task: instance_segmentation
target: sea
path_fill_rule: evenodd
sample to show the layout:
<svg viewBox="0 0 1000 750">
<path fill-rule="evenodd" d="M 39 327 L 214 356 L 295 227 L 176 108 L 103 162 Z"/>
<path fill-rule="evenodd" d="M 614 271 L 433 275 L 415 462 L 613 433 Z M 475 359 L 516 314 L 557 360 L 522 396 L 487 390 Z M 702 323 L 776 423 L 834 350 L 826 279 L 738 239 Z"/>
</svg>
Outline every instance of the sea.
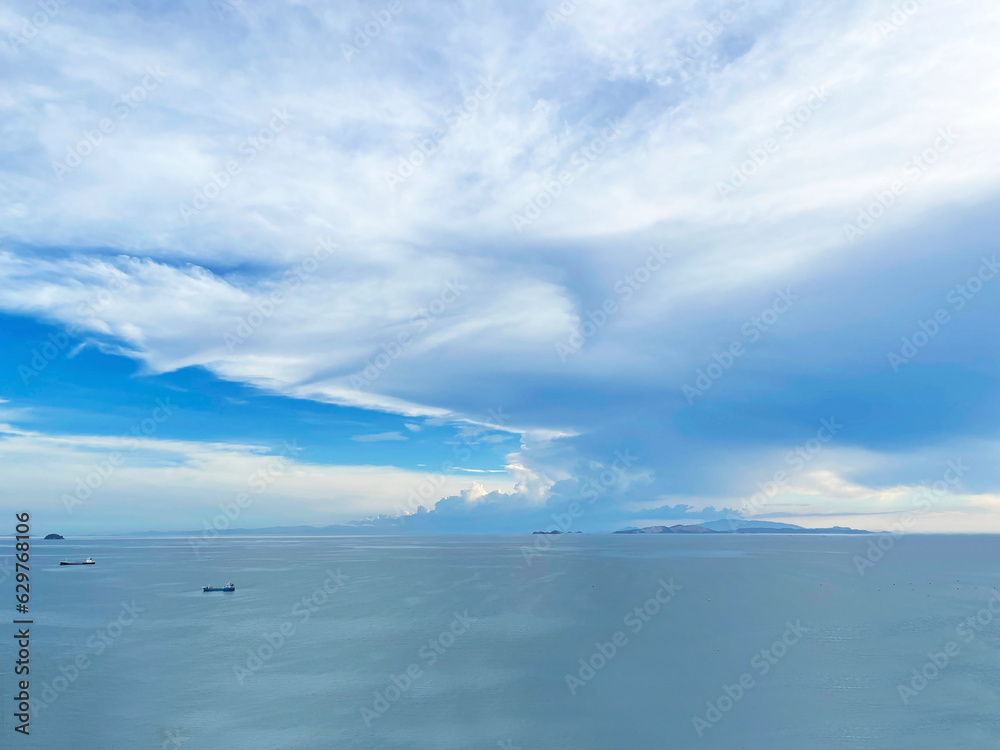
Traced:
<svg viewBox="0 0 1000 750">
<path fill-rule="evenodd" d="M 0 558 L 4 619 L 0 650 L 2 748 L 92 750 L 589 750 L 699 748 L 717 750 L 967 750 L 1000 747 L 1000 538 L 992 536 L 596 535 L 487 537 L 224 537 L 212 541 L 177 538 L 100 538 L 32 543 L 28 613 L 17 614 L 12 554 Z M 13 619 L 28 619 L 28 675 L 13 673 L 22 653 Z M 201 587 L 233 581 L 235 593 L 204 592 Z M 91 557 L 96 566 L 60 567 L 59 561 Z"/>
</svg>

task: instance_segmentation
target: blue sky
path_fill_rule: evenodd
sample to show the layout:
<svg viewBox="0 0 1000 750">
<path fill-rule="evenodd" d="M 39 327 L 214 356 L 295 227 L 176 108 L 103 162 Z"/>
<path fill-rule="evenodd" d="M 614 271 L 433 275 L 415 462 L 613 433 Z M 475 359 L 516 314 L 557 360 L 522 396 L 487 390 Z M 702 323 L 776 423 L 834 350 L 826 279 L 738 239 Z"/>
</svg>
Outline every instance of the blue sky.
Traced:
<svg viewBox="0 0 1000 750">
<path fill-rule="evenodd" d="M 341 4 L 220 1 L 120 8 L 91 3 L 7 5 L 0 13 L 4 136 L 0 141 L 0 446 L 8 511 L 30 508 L 41 525 L 72 534 L 201 528 L 238 494 L 261 485 L 233 526 L 363 523 L 371 531 L 521 532 L 550 527 L 578 502 L 569 530 L 606 531 L 631 525 L 709 520 L 729 513 L 798 523 L 931 531 L 1000 531 L 996 314 L 1000 297 L 997 234 L 1000 9 L 924 2 L 597 2 Z"/>
</svg>

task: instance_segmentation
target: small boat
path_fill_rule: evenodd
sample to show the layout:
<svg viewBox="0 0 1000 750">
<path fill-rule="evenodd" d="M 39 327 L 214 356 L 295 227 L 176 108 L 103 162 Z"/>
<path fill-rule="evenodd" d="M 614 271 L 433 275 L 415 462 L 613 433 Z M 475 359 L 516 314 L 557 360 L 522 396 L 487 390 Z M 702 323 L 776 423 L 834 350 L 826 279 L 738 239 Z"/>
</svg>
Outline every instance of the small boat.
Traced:
<svg viewBox="0 0 1000 750">
<path fill-rule="evenodd" d="M 96 565 L 95 561 L 91 558 L 88 558 L 84 561 L 61 561 L 59 565 Z"/>
<path fill-rule="evenodd" d="M 207 586 L 203 587 L 203 592 L 235 592 L 235 584 L 231 582 L 220 587 Z"/>
</svg>

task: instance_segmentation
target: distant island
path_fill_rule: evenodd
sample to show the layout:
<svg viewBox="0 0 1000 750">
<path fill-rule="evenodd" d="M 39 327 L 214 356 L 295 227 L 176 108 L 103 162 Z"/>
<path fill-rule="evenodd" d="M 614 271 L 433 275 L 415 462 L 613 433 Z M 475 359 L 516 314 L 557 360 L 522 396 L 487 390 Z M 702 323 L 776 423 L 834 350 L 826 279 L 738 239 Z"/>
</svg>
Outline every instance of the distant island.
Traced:
<svg viewBox="0 0 1000 750">
<path fill-rule="evenodd" d="M 584 532 L 579 531 L 569 532 L 563 532 L 559 530 L 554 530 L 550 531 L 535 531 L 531 533 L 536 534 L 555 534 L 572 533 L 579 534 Z"/>
<path fill-rule="evenodd" d="M 45 540 L 64 540 L 64 537 L 58 534 L 52 533 L 44 537 Z"/>
<path fill-rule="evenodd" d="M 736 519 L 724 519 L 695 525 L 651 526 L 640 528 L 630 528 L 612 532 L 616 534 L 705 534 L 728 533 L 751 534 L 868 534 L 873 532 L 837 526 L 826 528 L 807 528 L 791 524 L 760 521 L 743 521 Z"/>
</svg>

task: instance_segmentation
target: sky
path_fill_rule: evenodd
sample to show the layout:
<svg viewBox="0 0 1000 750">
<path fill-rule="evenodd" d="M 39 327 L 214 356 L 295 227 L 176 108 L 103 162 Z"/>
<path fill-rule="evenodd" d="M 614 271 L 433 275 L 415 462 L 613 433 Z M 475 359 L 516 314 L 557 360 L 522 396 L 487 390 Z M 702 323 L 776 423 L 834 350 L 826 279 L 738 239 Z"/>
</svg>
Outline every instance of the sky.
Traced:
<svg viewBox="0 0 1000 750">
<path fill-rule="evenodd" d="M 729 517 L 904 532 L 1000 531 L 999 335 L 1000 7 L 976 2 L 661 1 L 270 3 L 254 0 L 121 4 L 18 0 L 0 7 L 0 459 L 4 512 L 31 511 L 38 532 L 89 534 L 333 524 L 364 533 L 522 533 L 543 529 L 592 532 Z"/>
</svg>

